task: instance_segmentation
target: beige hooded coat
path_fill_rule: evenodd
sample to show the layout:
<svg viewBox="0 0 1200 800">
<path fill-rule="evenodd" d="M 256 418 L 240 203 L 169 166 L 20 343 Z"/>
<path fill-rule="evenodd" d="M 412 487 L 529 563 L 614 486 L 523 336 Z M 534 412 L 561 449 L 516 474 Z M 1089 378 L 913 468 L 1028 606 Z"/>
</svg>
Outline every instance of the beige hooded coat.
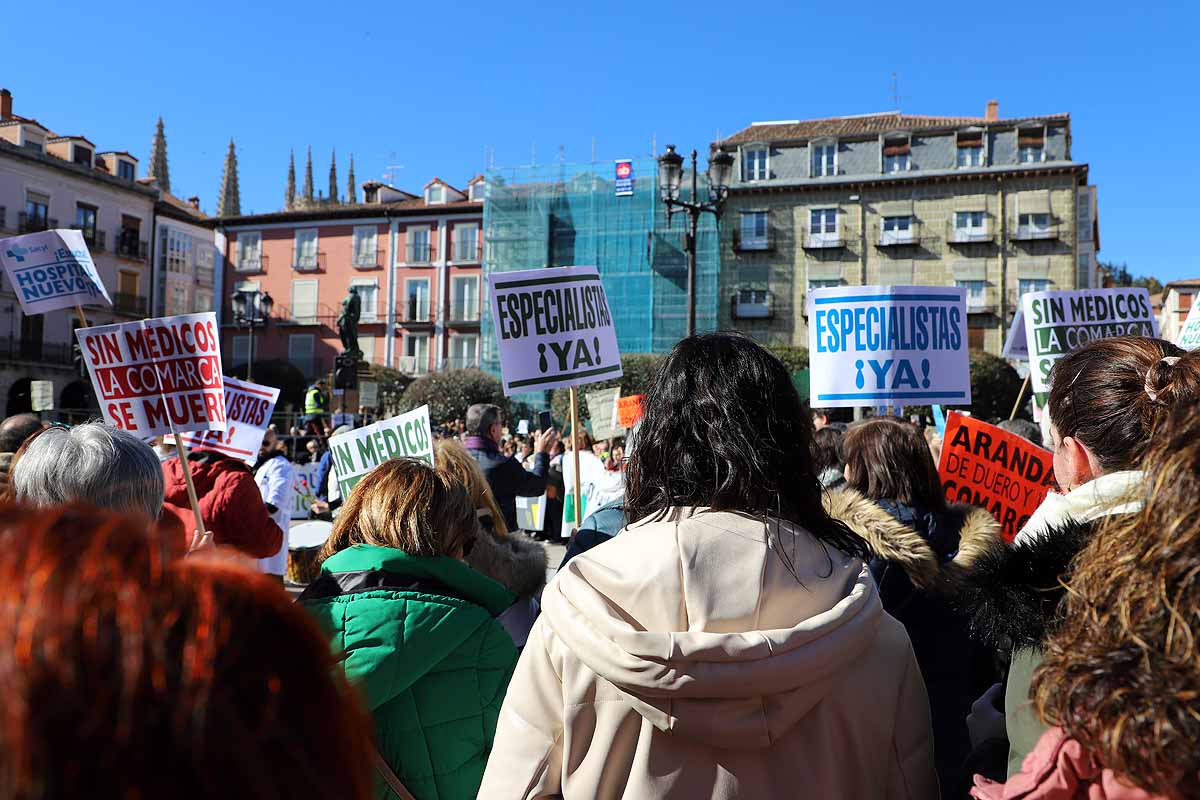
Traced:
<svg viewBox="0 0 1200 800">
<path fill-rule="evenodd" d="M 925 799 L 938 797 L 927 696 L 904 628 L 883 612 L 872 579 L 862 563 L 825 546 L 805 531 L 736 513 L 680 510 L 662 520 L 634 524 L 618 537 L 570 561 L 544 591 L 542 616 L 534 626 L 507 693 L 479 797 L 491 800 L 510 798 L 688 798 L 821 798 L 831 800 Z"/>
</svg>

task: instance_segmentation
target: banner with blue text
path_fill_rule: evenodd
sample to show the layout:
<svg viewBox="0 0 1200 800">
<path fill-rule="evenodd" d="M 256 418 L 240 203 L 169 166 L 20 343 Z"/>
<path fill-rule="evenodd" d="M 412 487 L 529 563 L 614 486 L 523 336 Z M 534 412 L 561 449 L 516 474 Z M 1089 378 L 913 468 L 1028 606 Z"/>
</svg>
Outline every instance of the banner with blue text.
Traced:
<svg viewBox="0 0 1200 800">
<path fill-rule="evenodd" d="M 812 290 L 808 302 L 810 378 L 810 400 L 812 407 L 866 407 L 938 404 L 970 405 L 971 395 L 966 328 L 965 289 L 924 286 L 847 286 Z"/>
<path fill-rule="evenodd" d="M 111 306 L 112 302 L 99 275 L 81 232 L 77 230 L 50 230 L 0 240 L 0 261 L 24 313 L 30 315 L 92 303 L 100 303 Z"/>
</svg>

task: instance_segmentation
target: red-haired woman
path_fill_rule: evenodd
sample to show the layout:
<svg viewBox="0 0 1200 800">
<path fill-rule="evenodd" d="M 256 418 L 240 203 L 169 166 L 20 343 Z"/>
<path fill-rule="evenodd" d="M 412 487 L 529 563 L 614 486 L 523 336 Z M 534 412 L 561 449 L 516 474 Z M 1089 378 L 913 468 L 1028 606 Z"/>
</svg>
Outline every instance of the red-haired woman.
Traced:
<svg viewBox="0 0 1200 800">
<path fill-rule="evenodd" d="M 1066 800 L 1083 796 L 1091 800 L 1138 800 L 1200 797 L 1200 598 L 1200 419 L 1191 407 L 1177 410 L 1146 458 L 1141 512 L 1109 519 L 1079 556 L 1065 605 L 1064 622 L 1046 642 L 1044 659 L 1034 678 L 1033 695 L 1038 716 L 1050 727 L 1024 762 L 1022 771 L 1002 785 L 980 780 L 972 795 L 983 800 Z"/>
<path fill-rule="evenodd" d="M 71 798 L 256 798 L 333 797 L 363 800 L 371 793 L 368 728 L 352 694 L 335 674 L 327 641 L 312 621 L 272 582 L 246 567 L 215 556 L 168 561 L 159 542 L 133 519 L 76 505 L 33 509 L 8 505 L 0 511 L 0 679 L 5 701 L 0 706 L 0 797 L 16 800 L 55 800 Z"/>
</svg>

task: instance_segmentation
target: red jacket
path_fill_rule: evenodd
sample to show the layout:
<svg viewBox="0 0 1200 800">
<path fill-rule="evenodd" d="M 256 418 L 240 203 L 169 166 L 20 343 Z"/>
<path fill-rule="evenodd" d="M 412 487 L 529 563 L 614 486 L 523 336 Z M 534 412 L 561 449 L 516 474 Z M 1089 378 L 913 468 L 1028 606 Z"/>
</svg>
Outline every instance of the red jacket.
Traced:
<svg viewBox="0 0 1200 800">
<path fill-rule="evenodd" d="M 189 463 L 206 529 L 212 532 L 214 544 L 231 546 L 254 558 L 264 558 L 276 554 L 282 546 L 283 533 L 267 511 L 253 473 L 245 463 L 214 451 L 197 451 L 189 454 Z M 176 457 L 162 463 L 165 485 L 164 511 L 169 511 L 179 518 L 189 533 L 196 528 L 180 460 Z"/>
</svg>

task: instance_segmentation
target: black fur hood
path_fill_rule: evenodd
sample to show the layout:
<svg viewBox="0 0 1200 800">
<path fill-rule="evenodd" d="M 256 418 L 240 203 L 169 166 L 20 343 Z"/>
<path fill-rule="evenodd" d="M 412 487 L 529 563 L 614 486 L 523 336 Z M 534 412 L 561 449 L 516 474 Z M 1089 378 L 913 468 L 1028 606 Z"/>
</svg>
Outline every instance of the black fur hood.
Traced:
<svg viewBox="0 0 1200 800">
<path fill-rule="evenodd" d="M 1067 520 L 1030 541 L 1013 545 L 998 545 L 977 558 L 965 577 L 958 598 L 975 637 L 1000 649 L 1039 647 L 1061 617 L 1060 603 L 1065 593 L 1063 584 L 1070 570 L 1072 561 L 1091 539 L 1098 523 Z"/>
</svg>

